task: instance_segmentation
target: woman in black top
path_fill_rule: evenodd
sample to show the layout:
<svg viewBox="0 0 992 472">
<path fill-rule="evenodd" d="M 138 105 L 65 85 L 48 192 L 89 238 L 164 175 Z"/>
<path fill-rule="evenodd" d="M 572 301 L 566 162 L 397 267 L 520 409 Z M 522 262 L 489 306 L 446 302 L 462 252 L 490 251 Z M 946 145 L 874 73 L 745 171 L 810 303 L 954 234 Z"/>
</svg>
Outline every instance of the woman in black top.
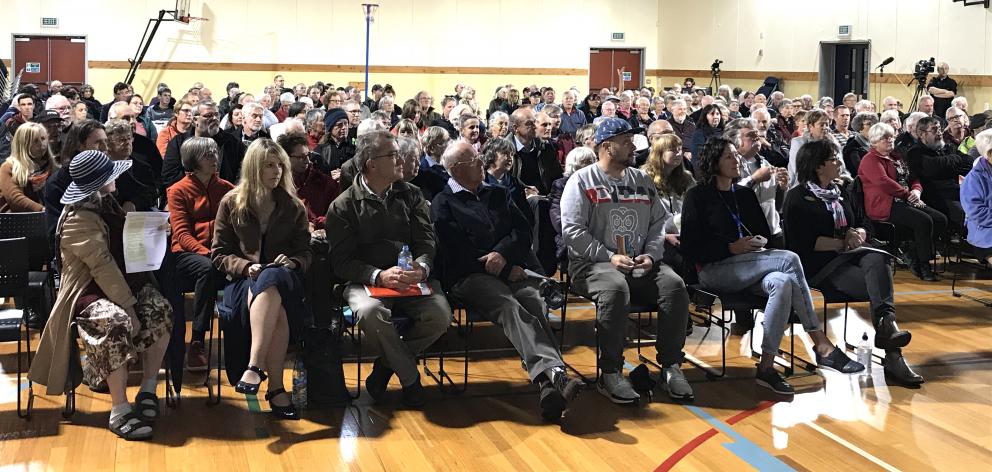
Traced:
<svg viewBox="0 0 992 472">
<path fill-rule="evenodd" d="M 832 146 L 826 141 L 812 141 L 802 147 L 797 156 L 797 176 L 800 183 L 788 192 L 784 205 L 785 233 L 788 248 L 798 254 L 811 285 L 827 293 L 839 293 L 858 300 L 869 299 L 875 332 L 875 346 L 886 351 L 885 372 L 903 384 L 919 385 L 924 379 L 913 371 L 902 356 L 900 349 L 910 343 L 911 335 L 908 331 L 900 331 L 896 325 L 892 275 L 889 269 L 887 253 L 867 251 L 850 252 L 865 244 L 867 232 L 857 225 L 850 205 L 837 185 L 832 182 L 839 177 L 840 167 Z"/>
<path fill-rule="evenodd" d="M 703 146 L 710 137 L 722 135 L 725 123 L 722 112 L 716 104 L 710 104 L 703 108 L 700 113 L 695 130 L 692 135 L 690 143 L 690 151 L 692 156 L 698 155 Z"/>
<path fill-rule="evenodd" d="M 697 158 L 698 184 L 687 192 L 683 206 L 681 248 L 684 255 L 700 266 L 698 273 L 701 287 L 721 292 L 737 292 L 743 289 L 769 297 L 764 312 L 762 353 L 756 376 L 757 383 L 780 394 L 791 395 L 794 390 L 773 367 L 784 330 L 788 324 L 791 313 L 795 312 L 815 344 L 816 359 L 819 366 L 845 373 L 863 371 L 864 366 L 851 360 L 828 340 L 823 331 L 813 305 L 809 288 L 798 256 L 791 251 L 765 249 L 760 239 L 770 240 L 771 234 L 756 195 L 748 188 L 733 183 L 739 176 L 739 156 L 734 145 L 728 139 L 713 137 L 705 144 Z"/>
</svg>

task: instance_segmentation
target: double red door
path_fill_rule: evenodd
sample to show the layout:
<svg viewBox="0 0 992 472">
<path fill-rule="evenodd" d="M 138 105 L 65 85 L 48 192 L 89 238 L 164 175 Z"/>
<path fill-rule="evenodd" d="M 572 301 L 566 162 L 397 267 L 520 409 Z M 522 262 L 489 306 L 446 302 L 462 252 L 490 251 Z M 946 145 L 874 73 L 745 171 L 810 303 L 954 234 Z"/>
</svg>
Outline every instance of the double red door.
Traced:
<svg viewBox="0 0 992 472">
<path fill-rule="evenodd" d="M 642 84 L 642 65 L 643 51 L 639 49 L 618 49 L 594 48 L 590 51 L 590 90 L 598 90 L 602 88 L 618 89 L 622 79 L 624 89 L 639 89 Z M 622 69 L 622 74 L 617 73 Z"/>
<path fill-rule="evenodd" d="M 59 80 L 65 85 L 82 85 L 86 80 L 87 61 L 86 56 L 86 38 L 82 36 L 56 36 L 14 35 L 13 67 L 10 68 L 14 74 L 24 70 L 21 81 L 22 84 L 33 83 L 38 85 L 41 91 L 47 91 L 47 84 L 53 80 Z"/>
</svg>

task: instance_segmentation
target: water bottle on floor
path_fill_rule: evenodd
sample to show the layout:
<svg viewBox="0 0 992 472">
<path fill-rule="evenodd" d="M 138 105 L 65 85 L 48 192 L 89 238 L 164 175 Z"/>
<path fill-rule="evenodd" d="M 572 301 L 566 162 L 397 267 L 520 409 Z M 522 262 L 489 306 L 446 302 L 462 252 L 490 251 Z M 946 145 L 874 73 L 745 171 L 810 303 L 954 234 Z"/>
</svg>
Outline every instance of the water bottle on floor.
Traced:
<svg viewBox="0 0 992 472">
<path fill-rule="evenodd" d="M 302 359 L 297 359 L 295 365 L 292 381 L 292 402 L 296 407 L 302 409 L 307 407 L 307 374 Z"/>
<path fill-rule="evenodd" d="M 861 372 L 864 375 L 871 375 L 872 359 L 872 348 L 866 332 L 862 336 L 861 341 L 856 348 L 856 352 L 857 362 L 858 362 L 865 366 L 865 370 Z"/>
</svg>

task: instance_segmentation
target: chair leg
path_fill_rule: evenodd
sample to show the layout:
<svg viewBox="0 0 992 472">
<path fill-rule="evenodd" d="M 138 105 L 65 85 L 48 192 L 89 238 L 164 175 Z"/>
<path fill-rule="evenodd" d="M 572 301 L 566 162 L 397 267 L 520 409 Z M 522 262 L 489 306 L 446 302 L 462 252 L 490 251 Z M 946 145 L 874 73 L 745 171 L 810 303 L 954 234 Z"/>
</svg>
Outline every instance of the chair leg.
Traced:
<svg viewBox="0 0 992 472">
<path fill-rule="evenodd" d="M 357 370 L 356 387 L 354 393 L 349 391 L 348 395 L 351 400 L 356 400 L 361 396 L 362 370 L 362 364 L 363 360 L 362 353 L 362 331 L 357 327 L 357 323 L 353 324 L 354 330 L 354 338 L 356 346 L 356 364 Z"/>
<path fill-rule="evenodd" d="M 30 419 L 33 407 L 33 401 L 34 397 L 33 390 L 33 384 L 30 379 L 27 381 L 28 385 L 27 389 L 28 393 L 28 397 L 26 403 L 26 408 L 22 408 L 22 400 L 21 396 L 22 390 L 22 374 L 26 371 L 22 366 L 22 346 L 20 328 L 17 346 L 17 417 L 27 420 Z M 26 354 L 27 358 L 27 363 L 26 370 L 30 372 L 31 362 L 30 329 L 27 324 L 29 309 L 24 309 L 22 313 L 21 328 L 22 326 L 27 350 Z"/>
</svg>

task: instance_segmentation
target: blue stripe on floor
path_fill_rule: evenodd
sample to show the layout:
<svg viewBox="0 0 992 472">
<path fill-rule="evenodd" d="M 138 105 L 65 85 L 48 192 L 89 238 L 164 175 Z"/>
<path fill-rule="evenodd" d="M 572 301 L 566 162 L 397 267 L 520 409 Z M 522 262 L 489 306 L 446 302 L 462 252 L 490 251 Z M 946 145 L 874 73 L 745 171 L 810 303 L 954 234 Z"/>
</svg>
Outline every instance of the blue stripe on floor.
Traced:
<svg viewBox="0 0 992 472">
<path fill-rule="evenodd" d="M 709 423 L 715 428 L 733 439 L 734 441 L 721 444 L 728 450 L 759 471 L 793 471 L 793 469 L 738 433 L 730 426 L 707 413 L 699 407 L 684 405 L 689 410 Z"/>
</svg>

